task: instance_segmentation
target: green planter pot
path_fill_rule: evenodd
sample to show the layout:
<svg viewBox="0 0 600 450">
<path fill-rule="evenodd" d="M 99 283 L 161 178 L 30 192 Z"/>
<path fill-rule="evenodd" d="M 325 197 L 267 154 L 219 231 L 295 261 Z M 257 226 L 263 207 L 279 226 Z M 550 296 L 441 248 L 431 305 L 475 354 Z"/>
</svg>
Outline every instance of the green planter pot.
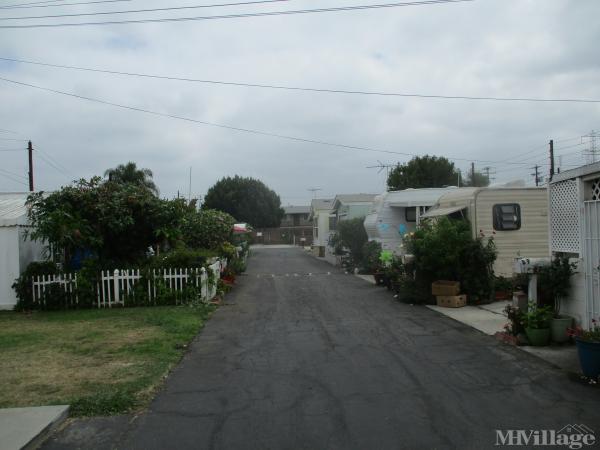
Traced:
<svg viewBox="0 0 600 450">
<path fill-rule="evenodd" d="M 569 341 L 569 335 L 567 334 L 567 330 L 572 327 L 573 318 L 565 316 L 561 316 L 558 318 L 553 318 L 550 325 L 551 329 L 551 333 L 552 341 L 559 343 L 563 343 Z"/>
<path fill-rule="evenodd" d="M 545 346 L 549 344 L 551 335 L 551 329 L 549 328 L 536 329 L 527 327 L 525 331 L 528 339 L 532 346 Z"/>
</svg>

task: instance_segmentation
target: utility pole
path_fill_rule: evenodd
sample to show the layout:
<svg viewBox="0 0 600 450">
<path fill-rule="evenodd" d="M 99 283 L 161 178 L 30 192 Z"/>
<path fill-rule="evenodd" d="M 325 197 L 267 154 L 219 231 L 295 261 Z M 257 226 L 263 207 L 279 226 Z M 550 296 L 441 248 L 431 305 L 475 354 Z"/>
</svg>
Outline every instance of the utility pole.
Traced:
<svg viewBox="0 0 600 450">
<path fill-rule="evenodd" d="M 460 187 L 461 175 L 461 170 L 460 167 L 457 171 L 457 187 L 461 188 Z"/>
<path fill-rule="evenodd" d="M 192 175 L 192 168 L 190 165 L 189 172 L 189 178 L 188 195 L 188 204 L 191 200 L 191 193 Z"/>
<path fill-rule="evenodd" d="M 32 142 L 28 140 L 28 158 L 29 170 L 28 174 L 29 178 L 29 191 L 32 192 L 34 191 L 34 185 L 33 164 L 33 149 Z"/>
<path fill-rule="evenodd" d="M 553 140 L 549 140 L 550 164 L 550 170 L 549 181 L 552 181 L 555 170 L 554 163 L 554 144 Z"/>
<path fill-rule="evenodd" d="M 475 182 L 475 164 L 473 161 L 471 164 L 471 184 L 472 186 Z"/>
<path fill-rule="evenodd" d="M 536 187 L 539 186 L 540 177 L 539 176 L 539 165 L 537 165 L 534 167 L 535 171 L 536 172 L 531 175 L 535 176 L 535 181 Z"/>
<path fill-rule="evenodd" d="M 596 132 L 593 130 L 587 135 L 583 136 L 583 138 L 590 138 L 590 146 L 587 152 L 587 162 L 592 163 L 596 162 L 598 151 L 597 143 L 596 138 L 600 137 L 600 133 Z"/>
<path fill-rule="evenodd" d="M 492 167 L 488 166 L 487 166 L 483 168 L 483 170 L 488 181 L 489 182 L 490 182 L 495 179 L 495 178 L 490 175 L 493 175 L 497 172 L 492 171 Z"/>
</svg>

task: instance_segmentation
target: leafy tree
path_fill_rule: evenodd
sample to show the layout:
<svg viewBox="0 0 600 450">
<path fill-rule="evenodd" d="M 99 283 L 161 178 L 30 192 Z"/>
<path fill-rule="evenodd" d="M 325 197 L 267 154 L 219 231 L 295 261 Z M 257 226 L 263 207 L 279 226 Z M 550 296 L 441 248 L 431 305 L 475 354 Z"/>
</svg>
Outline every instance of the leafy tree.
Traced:
<svg viewBox="0 0 600 450">
<path fill-rule="evenodd" d="M 465 187 L 487 187 L 490 183 L 489 177 L 486 174 L 476 171 L 474 173 L 470 172 L 468 174 L 467 179 L 462 182 Z"/>
<path fill-rule="evenodd" d="M 182 224 L 183 240 L 188 247 L 193 248 L 215 249 L 232 239 L 233 227 L 235 220 L 230 214 L 216 210 L 201 210 L 203 211 L 187 214 Z"/>
<path fill-rule="evenodd" d="M 410 188 L 430 188 L 456 185 L 459 174 L 453 163 L 443 157 L 439 157 L 426 155 L 421 157 L 415 157 L 405 164 L 399 164 L 389 173 L 387 183 L 389 190 L 400 190 Z"/>
<path fill-rule="evenodd" d="M 368 241 L 368 237 L 364 227 L 364 217 L 340 221 L 337 223 L 337 231 L 330 237 L 330 244 L 336 251 L 337 254 L 343 249 L 347 249 L 350 253 L 354 265 L 360 265 L 364 263 L 364 253 L 365 245 Z"/>
<path fill-rule="evenodd" d="M 136 185 L 144 187 L 156 195 L 159 193 L 158 189 L 152 178 L 153 174 L 151 170 L 146 168 L 138 169 L 136 163 L 132 162 L 129 162 L 125 164 L 121 164 L 114 168 L 106 170 L 104 175 L 108 178 L 108 180 L 115 183 Z"/>
<path fill-rule="evenodd" d="M 145 186 L 102 181 L 101 177 L 95 177 L 89 180 L 82 179 L 51 194 L 35 193 L 28 197 L 29 217 L 32 226 L 31 239 L 48 242 L 67 264 L 75 254 L 92 254 L 104 261 L 131 262 L 143 256 L 148 246 L 155 244 L 168 237 L 175 239 L 179 237 L 176 224 L 181 220 L 185 211 L 182 205 L 176 206 L 166 200 L 159 199 Z"/>
<path fill-rule="evenodd" d="M 208 190 L 204 200 L 203 209 L 213 209 L 225 212 L 229 214 L 239 221 L 246 222 L 257 228 L 278 227 L 284 214 L 279 196 L 258 179 L 237 176 L 223 178 Z"/>
</svg>

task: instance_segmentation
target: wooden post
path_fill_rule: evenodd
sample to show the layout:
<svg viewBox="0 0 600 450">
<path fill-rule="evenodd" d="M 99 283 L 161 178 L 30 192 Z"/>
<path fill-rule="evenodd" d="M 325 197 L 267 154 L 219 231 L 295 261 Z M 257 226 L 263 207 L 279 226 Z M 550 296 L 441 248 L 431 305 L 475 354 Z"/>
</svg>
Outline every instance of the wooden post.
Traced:
<svg viewBox="0 0 600 450">
<path fill-rule="evenodd" d="M 28 174 L 29 176 L 29 191 L 32 192 L 34 191 L 34 187 L 33 166 L 33 157 L 32 153 L 33 151 L 32 142 L 28 140 L 28 158 L 29 170 Z"/>
</svg>

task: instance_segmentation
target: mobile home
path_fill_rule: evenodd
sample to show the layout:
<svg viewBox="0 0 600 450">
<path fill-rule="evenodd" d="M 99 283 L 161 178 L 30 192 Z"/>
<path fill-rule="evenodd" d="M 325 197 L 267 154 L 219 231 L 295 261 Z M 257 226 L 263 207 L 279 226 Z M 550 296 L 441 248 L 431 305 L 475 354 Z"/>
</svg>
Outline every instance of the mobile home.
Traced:
<svg viewBox="0 0 600 450">
<path fill-rule="evenodd" d="M 535 258 L 548 257 L 548 200 L 546 188 L 504 187 L 490 187 L 486 188 L 458 188 L 441 196 L 436 205 L 424 214 L 422 218 L 431 218 L 445 216 L 469 219 L 474 237 L 483 236 L 487 238 L 493 237 L 496 245 L 498 254 L 494 269 L 497 275 L 512 276 L 514 259 L 523 256 Z"/>
<path fill-rule="evenodd" d="M 403 253 L 401 245 L 403 235 L 415 230 L 419 223 L 423 214 L 439 200 L 442 195 L 458 188 L 455 187 L 442 188 L 410 189 L 398 191 L 392 191 L 381 194 L 376 197 L 370 212 L 365 219 L 364 224 L 369 240 L 381 243 L 383 250 L 388 250 L 399 255 Z"/>
<path fill-rule="evenodd" d="M 14 282 L 27 267 L 29 262 L 43 260 L 45 249 L 43 245 L 25 238 L 25 233 L 28 228 L 27 209 L 25 202 L 29 193 L 0 193 L 0 309 L 12 309 L 16 304 L 17 300 L 15 292 L 11 286 Z"/>
<path fill-rule="evenodd" d="M 550 223 L 550 251 L 553 257 L 561 255 L 570 257 L 572 262 L 577 262 L 577 269 L 571 281 L 571 289 L 569 298 L 562 302 L 561 313 L 572 316 L 584 327 L 590 327 L 593 319 L 598 320 L 600 316 L 600 161 L 557 174 L 549 184 Z"/>
</svg>

